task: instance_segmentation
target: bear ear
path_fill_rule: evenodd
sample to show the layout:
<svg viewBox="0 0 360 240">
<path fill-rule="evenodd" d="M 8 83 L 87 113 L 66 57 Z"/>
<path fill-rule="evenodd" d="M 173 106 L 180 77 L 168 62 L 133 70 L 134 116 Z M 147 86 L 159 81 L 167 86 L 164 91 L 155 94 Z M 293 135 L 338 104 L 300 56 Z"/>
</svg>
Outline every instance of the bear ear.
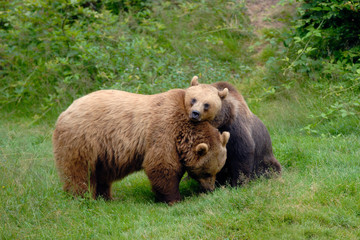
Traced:
<svg viewBox="0 0 360 240">
<path fill-rule="evenodd" d="M 206 155 L 209 149 L 208 145 L 205 143 L 201 143 L 197 145 L 195 149 L 197 154 L 201 156 L 202 156 Z"/>
<path fill-rule="evenodd" d="M 198 81 L 198 77 L 196 76 L 194 76 L 191 81 L 191 86 L 195 86 L 199 85 Z"/>
<path fill-rule="evenodd" d="M 218 94 L 221 99 L 227 98 L 225 97 L 227 96 L 229 91 L 228 88 L 224 88 L 222 91 L 218 91 Z"/>
<path fill-rule="evenodd" d="M 228 142 L 228 141 L 230 137 L 230 133 L 226 131 L 224 131 L 221 135 L 221 142 L 224 147 L 225 147 Z"/>
</svg>

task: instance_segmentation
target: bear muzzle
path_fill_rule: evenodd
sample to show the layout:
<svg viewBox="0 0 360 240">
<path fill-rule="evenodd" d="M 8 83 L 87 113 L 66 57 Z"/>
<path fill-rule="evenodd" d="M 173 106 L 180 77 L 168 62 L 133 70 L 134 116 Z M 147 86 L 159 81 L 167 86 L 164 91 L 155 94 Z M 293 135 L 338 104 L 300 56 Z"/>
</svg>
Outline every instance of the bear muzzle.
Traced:
<svg viewBox="0 0 360 240">
<path fill-rule="evenodd" d="M 200 184 L 202 189 L 200 189 L 204 192 L 210 192 L 214 191 L 215 187 L 215 178 L 208 178 L 206 179 L 200 179 L 198 180 Z"/>
<path fill-rule="evenodd" d="M 199 111 L 195 110 L 193 111 L 192 111 L 190 115 L 190 119 L 195 122 L 199 122 L 201 119 L 201 115 Z"/>
</svg>

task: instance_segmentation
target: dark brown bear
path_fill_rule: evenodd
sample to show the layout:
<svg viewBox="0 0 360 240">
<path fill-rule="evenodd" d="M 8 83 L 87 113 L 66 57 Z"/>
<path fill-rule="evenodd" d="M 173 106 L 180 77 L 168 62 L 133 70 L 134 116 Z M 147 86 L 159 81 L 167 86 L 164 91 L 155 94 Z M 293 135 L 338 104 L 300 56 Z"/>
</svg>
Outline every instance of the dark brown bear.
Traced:
<svg viewBox="0 0 360 240">
<path fill-rule="evenodd" d="M 152 95 L 143 95 L 114 90 L 103 90 L 95 92 L 78 99 L 66 110 L 59 116 L 53 136 L 53 144 L 56 163 L 65 190 L 75 195 L 82 195 L 89 190 L 94 198 L 101 196 L 107 199 L 111 199 L 111 186 L 114 181 L 121 179 L 133 172 L 143 169 L 148 176 L 157 200 L 171 204 L 180 200 L 179 183 L 185 171 L 199 182 L 205 190 L 214 190 L 216 175 L 225 164 L 226 156 L 226 144 L 229 138 L 229 132 L 221 133 L 208 122 L 200 122 L 196 124 L 189 120 L 185 105 L 185 90 L 175 89 L 164 93 Z M 213 98 L 219 98 L 217 91 Z"/>
<path fill-rule="evenodd" d="M 221 131 L 229 131 L 231 136 L 227 145 L 227 159 L 224 167 L 217 175 L 217 182 L 220 184 L 230 183 L 231 186 L 237 186 L 242 184 L 252 178 L 263 175 L 268 175 L 273 172 L 281 174 L 281 166 L 277 159 L 273 155 L 271 139 L 268 130 L 259 118 L 251 112 L 243 97 L 234 86 L 226 82 L 218 82 L 210 85 L 221 91 L 227 88 L 229 92 L 226 98 L 222 100 L 222 106 L 220 111 L 210 123 Z M 196 77 L 194 77 L 191 86 L 198 86 L 207 84 L 199 84 Z"/>
</svg>

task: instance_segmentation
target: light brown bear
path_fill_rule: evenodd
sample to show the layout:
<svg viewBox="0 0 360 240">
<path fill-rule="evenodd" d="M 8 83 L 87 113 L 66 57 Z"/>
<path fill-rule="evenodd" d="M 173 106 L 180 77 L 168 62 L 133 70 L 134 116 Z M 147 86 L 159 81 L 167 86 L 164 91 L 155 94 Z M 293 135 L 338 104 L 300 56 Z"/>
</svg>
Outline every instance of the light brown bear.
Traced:
<svg viewBox="0 0 360 240">
<path fill-rule="evenodd" d="M 207 122 L 201 122 L 195 123 L 190 121 L 185 106 L 185 90 L 175 89 L 164 93 L 152 95 L 143 95 L 114 90 L 101 90 L 82 97 L 73 102 L 58 118 L 53 136 L 53 145 L 56 164 L 65 190 L 75 195 L 82 195 L 89 190 L 94 198 L 101 196 L 106 199 L 111 199 L 111 186 L 114 181 L 121 179 L 134 172 L 143 169 L 148 176 L 157 200 L 171 204 L 180 200 L 179 183 L 186 170 L 192 178 L 198 181 L 205 190 L 213 190 L 215 186 L 215 177 L 225 163 L 226 157 L 226 144 L 229 138 L 229 132 L 221 133 Z M 227 92 L 221 91 L 216 91 L 206 98 L 207 103 L 212 105 L 225 97 Z"/>
<path fill-rule="evenodd" d="M 192 80 L 190 89 L 194 92 L 200 92 L 204 89 L 214 88 L 213 91 L 224 91 L 228 92 L 227 97 L 222 100 L 220 112 L 219 110 L 214 118 L 210 118 L 210 123 L 221 131 L 229 131 L 231 136 L 227 146 L 227 158 L 225 166 L 217 175 L 217 182 L 220 184 L 230 183 L 231 186 L 238 186 L 252 178 L 264 175 L 268 176 L 273 172 L 281 174 L 281 166 L 277 159 L 273 155 L 271 139 L 268 130 L 259 118 L 251 112 L 243 97 L 234 86 L 226 82 L 218 82 L 210 85 L 198 83 L 198 78 L 195 76 Z M 197 121 L 191 115 L 190 120 Z"/>
<path fill-rule="evenodd" d="M 214 87 L 210 85 L 204 84 L 198 84 L 197 79 L 196 75 L 191 82 L 192 87 L 186 88 L 185 100 L 185 104 L 186 110 L 190 120 L 194 122 L 207 121 L 212 121 L 218 114 L 222 108 L 222 100 L 224 100 L 228 94 L 228 90 L 229 89 L 225 88 L 220 91 Z M 215 97 L 218 95 L 220 97 Z"/>
</svg>

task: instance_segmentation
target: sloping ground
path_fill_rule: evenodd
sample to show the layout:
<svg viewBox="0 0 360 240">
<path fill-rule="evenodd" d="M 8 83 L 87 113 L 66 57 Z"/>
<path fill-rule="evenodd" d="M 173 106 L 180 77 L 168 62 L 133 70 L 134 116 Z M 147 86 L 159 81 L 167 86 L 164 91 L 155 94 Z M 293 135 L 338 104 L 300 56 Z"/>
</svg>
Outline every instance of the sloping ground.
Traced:
<svg viewBox="0 0 360 240">
<path fill-rule="evenodd" d="M 253 25 L 257 28 L 255 29 L 268 28 L 276 28 L 284 26 L 282 25 L 284 24 L 277 20 L 276 21 L 276 17 L 280 15 L 282 10 L 282 7 L 277 6 L 278 1 L 280 0 L 249 0 L 246 5 L 248 10 L 249 15 L 252 25 Z"/>
<path fill-rule="evenodd" d="M 246 0 L 246 6 L 248 13 L 248 15 L 254 30 L 253 32 L 257 39 L 257 43 L 253 47 L 253 56 L 258 66 L 263 66 L 270 56 L 273 56 L 278 49 L 282 47 L 281 43 L 278 47 L 276 47 L 268 41 L 268 37 L 273 38 L 272 34 L 280 33 L 288 26 L 290 27 L 292 21 L 297 13 L 296 9 L 299 5 L 298 3 L 290 1 L 283 3 L 279 0 Z"/>
</svg>

